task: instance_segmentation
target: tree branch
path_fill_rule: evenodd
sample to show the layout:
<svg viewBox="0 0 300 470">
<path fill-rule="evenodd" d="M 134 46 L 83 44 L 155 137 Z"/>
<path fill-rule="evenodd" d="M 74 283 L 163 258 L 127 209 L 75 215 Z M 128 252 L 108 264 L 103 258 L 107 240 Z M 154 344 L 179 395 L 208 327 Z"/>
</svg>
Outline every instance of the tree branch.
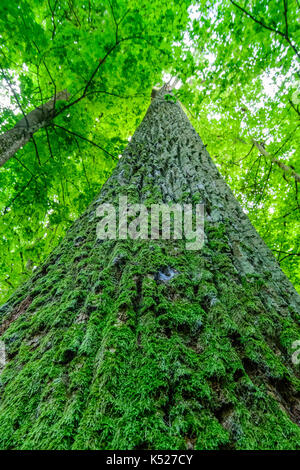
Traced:
<svg viewBox="0 0 300 470">
<path fill-rule="evenodd" d="M 92 83 L 94 78 L 101 66 L 106 60 L 111 53 L 122 43 L 128 41 L 136 39 L 144 41 L 154 47 L 147 39 L 142 37 L 143 36 L 130 36 L 128 37 L 119 39 L 109 50 L 104 57 L 104 58 L 100 60 L 97 66 L 92 73 L 87 83 L 83 89 L 83 93 L 76 99 L 68 104 L 57 113 L 56 112 L 56 116 L 57 116 L 65 111 L 82 100 L 83 99 L 88 95 L 88 90 Z M 82 88 L 76 92 L 74 96 L 79 93 L 82 89 Z M 162 53 L 165 51 L 161 51 Z"/>
<path fill-rule="evenodd" d="M 38 150 L 36 142 L 33 135 L 32 135 L 31 139 L 34 145 L 35 151 L 35 152 L 39 166 L 41 166 L 41 161 L 40 159 Z"/>
<path fill-rule="evenodd" d="M 96 143 L 85 137 L 73 131 L 71 131 L 55 123 L 53 123 L 53 126 L 61 129 L 68 133 L 77 137 L 83 140 L 100 149 L 105 153 L 111 157 L 115 160 L 118 160 L 118 158 L 111 154 L 106 150 L 102 147 Z"/>
<path fill-rule="evenodd" d="M 34 179 L 33 175 L 30 179 L 17 194 L 13 198 L 5 208 L 3 214 L 4 215 L 6 214 L 11 206 L 15 201 L 26 189 L 31 183 Z"/>
<path fill-rule="evenodd" d="M 280 263 L 287 258 L 289 258 L 291 256 L 300 256 L 300 253 L 290 252 L 288 252 L 280 250 L 272 249 L 272 251 L 278 253 L 278 262 Z M 279 256 L 282 254 L 286 255 L 284 257 L 280 259 Z"/>
<path fill-rule="evenodd" d="M 119 25 L 116 19 L 114 11 L 112 4 L 110 0 L 108 0 L 112 14 L 116 29 L 116 44 L 118 41 L 118 27 Z"/>
<path fill-rule="evenodd" d="M 51 38 L 53 41 L 56 31 L 56 25 L 54 20 L 56 7 L 57 5 L 57 0 L 56 0 L 53 8 L 52 9 L 50 0 L 48 0 L 48 4 L 51 14 L 51 19 L 53 27 L 53 29 Z"/>
<path fill-rule="evenodd" d="M 272 27 L 266 24 L 261 20 L 259 20 L 256 18 L 250 13 L 238 4 L 233 0 L 229 0 L 232 4 L 255 22 L 264 28 L 282 37 L 289 45 L 294 51 L 296 55 L 300 58 L 300 56 L 299 52 L 290 39 L 286 32 L 284 33 L 278 29 Z M 286 26 L 286 31 L 287 31 L 287 27 Z"/>
<path fill-rule="evenodd" d="M 300 116 L 300 112 L 296 107 L 294 103 L 293 104 L 292 100 L 289 100 L 289 102 L 291 106 L 298 115 Z"/>
<path fill-rule="evenodd" d="M 288 36 L 288 24 L 287 13 L 288 7 L 287 0 L 283 0 L 284 8 L 284 12 L 285 26 L 286 24 L 285 30 L 285 34 L 287 38 Z"/>
<path fill-rule="evenodd" d="M 271 155 L 260 143 L 253 139 L 252 140 L 253 144 L 255 145 L 262 155 L 266 156 L 269 159 L 279 167 L 286 173 L 292 177 L 298 182 L 300 182 L 300 175 L 291 167 L 287 165 L 286 165 L 281 161 Z"/>
</svg>

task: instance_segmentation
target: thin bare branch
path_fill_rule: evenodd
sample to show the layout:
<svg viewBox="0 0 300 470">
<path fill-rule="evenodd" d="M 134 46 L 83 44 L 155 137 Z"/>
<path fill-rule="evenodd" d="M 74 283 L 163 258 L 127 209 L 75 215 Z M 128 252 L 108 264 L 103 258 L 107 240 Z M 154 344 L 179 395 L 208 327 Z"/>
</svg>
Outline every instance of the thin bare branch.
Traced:
<svg viewBox="0 0 300 470">
<path fill-rule="evenodd" d="M 289 102 L 291 106 L 298 115 L 300 116 L 300 112 L 298 108 L 296 108 L 296 107 L 292 100 L 289 100 Z"/>
<path fill-rule="evenodd" d="M 279 167 L 288 175 L 292 177 L 298 182 L 300 182 L 300 175 L 291 167 L 285 164 L 284 163 L 273 156 L 264 148 L 262 144 L 253 139 L 252 140 L 253 144 L 255 145 L 262 155 L 266 156 L 269 159 Z"/>
<path fill-rule="evenodd" d="M 41 161 L 40 159 L 38 150 L 36 142 L 33 135 L 32 134 L 31 139 L 33 143 L 35 148 L 35 153 L 40 167 L 41 165 Z"/>
<path fill-rule="evenodd" d="M 285 34 L 287 38 L 288 36 L 288 20 L 287 16 L 288 6 L 288 2 L 287 0 L 283 0 L 284 7 L 284 11 L 285 27 Z"/>
<path fill-rule="evenodd" d="M 68 133 L 77 137 L 83 140 L 100 149 L 105 153 L 111 157 L 115 160 L 118 160 L 118 158 L 111 154 L 106 150 L 98 144 L 83 136 L 73 131 L 71 131 L 55 123 L 54 122 L 53 126 L 61 129 Z"/>
<path fill-rule="evenodd" d="M 13 198 L 5 208 L 3 214 L 4 215 L 6 214 L 16 200 L 17 199 L 19 198 L 28 187 L 34 179 L 33 175 L 30 179 L 22 188 Z"/>
<path fill-rule="evenodd" d="M 261 20 L 256 18 L 250 13 L 238 4 L 233 0 L 229 1 L 237 8 L 250 18 L 256 23 L 260 25 L 264 28 L 276 34 L 277 35 L 282 37 L 289 45 L 294 51 L 296 55 L 300 58 L 300 54 L 296 47 L 292 42 L 290 38 L 285 31 L 284 33 L 278 29 L 275 28 L 268 25 Z"/>
</svg>

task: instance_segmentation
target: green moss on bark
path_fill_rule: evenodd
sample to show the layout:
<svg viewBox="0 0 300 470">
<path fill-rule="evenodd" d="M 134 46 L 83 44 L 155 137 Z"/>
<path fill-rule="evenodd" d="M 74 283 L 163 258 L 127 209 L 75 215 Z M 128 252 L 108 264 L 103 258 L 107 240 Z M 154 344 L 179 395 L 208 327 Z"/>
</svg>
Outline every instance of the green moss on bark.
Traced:
<svg viewBox="0 0 300 470">
<path fill-rule="evenodd" d="M 178 105 L 167 103 L 156 105 L 155 101 L 113 176 L 101 192 L 100 201 L 116 200 L 119 193 L 131 194 L 132 200 L 154 202 L 169 201 L 172 186 L 173 202 L 207 200 L 206 243 L 201 251 L 186 251 L 184 241 L 97 241 L 95 209 L 99 201 L 95 201 L 75 224 L 61 244 L 28 283 L 21 287 L 0 311 L 2 338 L 6 345 L 8 362 L 0 377 L 0 449 L 300 449 L 300 392 L 299 367 L 291 362 L 292 342 L 300 338 L 298 308 L 299 300 L 264 247 L 250 227 L 205 154 L 200 139 L 189 126 Z M 189 165 L 190 178 L 178 190 L 178 182 L 186 170 L 185 155 L 176 150 L 181 144 L 183 149 L 188 145 L 184 135 L 197 144 L 188 154 L 196 155 Z M 170 268 L 177 274 L 171 279 L 163 281 L 158 274 Z M 165 147 L 169 148 L 169 160 L 163 160 Z M 223 213 L 222 217 L 212 211 L 215 206 Z M 249 229 L 253 244 L 244 234 Z M 199 183 L 199 165 L 204 178 Z M 225 193 L 227 200 L 227 208 L 221 198 Z M 163 136 L 160 141 L 156 136 L 160 131 Z M 178 134 L 171 135 L 174 125 Z M 158 154 L 156 166 L 152 164 Z"/>
</svg>

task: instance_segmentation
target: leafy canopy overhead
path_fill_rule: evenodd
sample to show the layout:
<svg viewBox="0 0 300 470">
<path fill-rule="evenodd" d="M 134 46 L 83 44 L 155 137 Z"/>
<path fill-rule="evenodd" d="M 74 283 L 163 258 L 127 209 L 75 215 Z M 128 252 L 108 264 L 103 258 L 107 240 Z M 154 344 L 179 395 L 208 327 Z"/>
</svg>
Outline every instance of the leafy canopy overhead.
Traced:
<svg viewBox="0 0 300 470">
<path fill-rule="evenodd" d="M 152 87 L 161 84 L 168 76 L 177 78 L 177 95 L 216 163 L 255 225 L 296 287 L 300 288 L 299 174 L 299 98 L 297 94 L 299 51 L 299 29 L 297 23 L 300 11 L 296 0 L 246 1 L 132 1 L 24 0 L 13 2 L 0 1 L 0 51 L 1 133 L 11 129 L 23 116 L 63 90 L 70 92 L 70 100 L 56 102 L 57 117 L 41 130 L 0 169 L 0 294 L 3 299 L 40 264 L 62 237 L 70 225 L 87 206 L 110 174 L 130 137 L 140 122 L 148 106 Z"/>
</svg>

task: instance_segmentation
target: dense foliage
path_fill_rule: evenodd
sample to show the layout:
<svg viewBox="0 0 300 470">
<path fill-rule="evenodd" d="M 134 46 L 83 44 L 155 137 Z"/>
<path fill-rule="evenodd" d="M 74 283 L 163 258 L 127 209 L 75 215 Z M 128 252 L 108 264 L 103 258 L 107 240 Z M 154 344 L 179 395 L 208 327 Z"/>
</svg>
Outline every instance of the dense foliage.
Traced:
<svg viewBox="0 0 300 470">
<path fill-rule="evenodd" d="M 0 237 L 0 295 L 3 300 L 35 269 L 61 239 L 68 228 L 93 198 L 109 175 L 149 104 L 152 85 L 160 85 L 167 74 L 177 78 L 178 97 L 218 166 L 261 235 L 276 255 L 286 273 L 299 290 L 300 284 L 299 180 L 300 164 L 297 160 L 299 133 L 299 99 L 297 94 L 299 49 L 298 0 L 244 1 L 193 1 L 81 0 L 23 0 L 12 2 L 0 1 L 0 50 L 1 132 L 8 130 L 26 114 L 47 101 L 59 91 L 67 89 L 71 96 L 69 102 L 56 102 L 57 115 L 51 123 L 40 131 L 0 169 L 0 206 L 1 214 Z"/>
</svg>

